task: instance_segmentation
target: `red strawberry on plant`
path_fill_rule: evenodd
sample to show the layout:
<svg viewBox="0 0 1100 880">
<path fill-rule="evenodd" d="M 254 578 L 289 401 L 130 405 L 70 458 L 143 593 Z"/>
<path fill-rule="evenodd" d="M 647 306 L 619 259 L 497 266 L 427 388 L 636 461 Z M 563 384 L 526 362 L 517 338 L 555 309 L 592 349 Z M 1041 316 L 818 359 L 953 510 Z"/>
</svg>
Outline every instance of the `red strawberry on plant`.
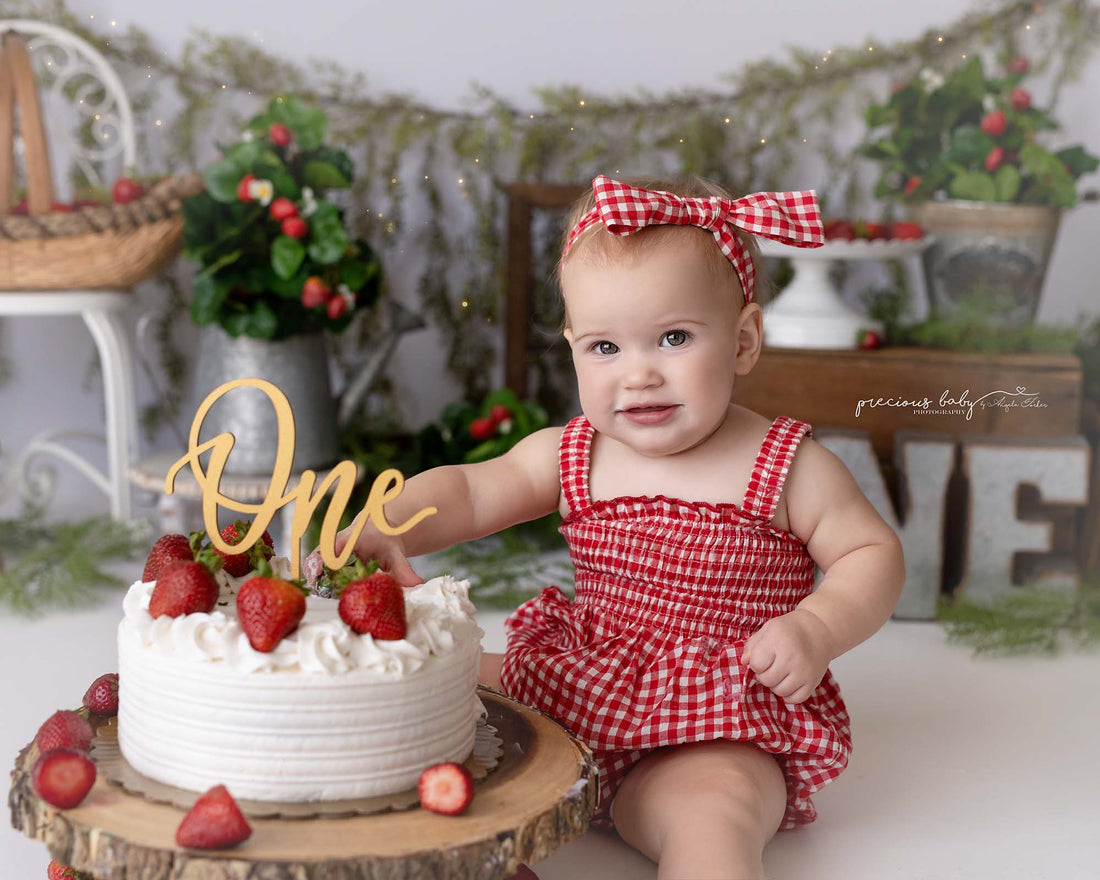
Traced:
<svg viewBox="0 0 1100 880">
<path fill-rule="evenodd" d="M 126 204 L 144 195 L 144 189 L 141 184 L 128 177 L 120 177 L 115 182 L 112 188 L 112 199 L 117 204 Z"/>
<path fill-rule="evenodd" d="M 1026 73 L 1030 67 L 1029 60 L 1023 56 L 1016 56 L 1011 61 L 1009 65 L 1009 69 L 1011 73 L 1018 74 Z"/>
<path fill-rule="evenodd" d="M 194 849 L 222 849 L 237 845 L 250 837 L 252 830 L 235 801 L 224 785 L 217 785 L 205 792 L 194 804 L 181 821 L 176 833 L 176 841 L 179 846 Z"/>
<path fill-rule="evenodd" d="M 993 137 L 999 137 L 1004 133 L 1007 127 L 1007 118 L 1002 110 L 994 110 L 986 115 L 982 120 L 980 126 L 982 131 Z"/>
<path fill-rule="evenodd" d="M 246 202 L 250 202 L 254 200 L 249 191 L 251 182 L 257 179 L 255 175 L 250 173 L 243 176 L 237 186 L 237 196 L 240 201 Z"/>
<path fill-rule="evenodd" d="M 47 867 L 47 876 L 48 880 L 82 880 L 82 876 L 79 874 L 70 866 L 63 865 L 55 861 L 51 860 Z"/>
<path fill-rule="evenodd" d="M 421 805 L 428 810 L 445 815 L 459 815 L 467 808 L 473 799 L 474 785 L 472 775 L 466 767 L 453 761 L 433 765 L 424 770 L 419 778 L 418 789 Z"/>
<path fill-rule="evenodd" d="M 337 295 L 330 298 L 326 305 L 326 313 L 331 320 L 337 320 L 348 312 L 348 302 L 345 297 Z"/>
<path fill-rule="evenodd" d="M 994 146 L 984 161 L 985 169 L 989 172 L 995 171 L 1001 164 L 1005 156 L 1005 150 L 1000 146 Z"/>
<path fill-rule="evenodd" d="M 1030 108 L 1032 99 L 1030 93 L 1019 87 L 1014 87 L 1011 93 L 1011 101 L 1014 109 L 1022 111 Z"/>
<path fill-rule="evenodd" d="M 379 571 L 363 579 L 354 581 L 344 586 L 340 593 L 338 611 L 340 618 L 359 634 L 368 634 L 377 639 L 386 640 L 404 639 L 407 633 L 407 625 L 403 589 L 390 575 Z"/>
<path fill-rule="evenodd" d="M 117 715 L 118 709 L 118 693 L 119 677 L 117 673 L 109 673 L 100 676 L 91 683 L 82 700 L 82 705 L 91 712 L 98 715 L 109 716 Z"/>
<path fill-rule="evenodd" d="M 193 613 L 210 613 L 216 605 L 219 594 L 219 586 L 212 573 L 211 565 L 217 566 L 217 561 L 204 551 L 202 560 L 178 562 L 163 570 L 158 578 L 150 599 L 149 612 L 154 618 L 162 616 L 176 617 Z"/>
<path fill-rule="evenodd" d="M 286 217 L 282 222 L 282 233 L 288 237 L 297 239 L 302 237 L 307 233 L 308 228 L 305 220 L 298 216 Z"/>
<path fill-rule="evenodd" d="M 239 623 L 254 650 L 266 653 L 272 651 L 284 637 L 295 630 L 305 615 L 306 603 L 304 589 L 293 583 L 269 575 L 270 568 L 265 561 L 262 565 L 265 573 L 250 579 L 244 583 L 238 592 L 236 602 Z"/>
<path fill-rule="evenodd" d="M 909 179 L 904 186 L 904 191 L 906 195 L 912 195 L 919 187 L 922 181 L 921 177 L 913 175 Z"/>
<path fill-rule="evenodd" d="M 32 773 L 32 785 L 38 795 L 53 806 L 63 809 L 70 809 L 80 804 L 94 784 L 96 777 L 95 763 L 83 751 L 67 748 L 56 748 L 42 755 L 35 764 Z"/>
<path fill-rule="evenodd" d="M 141 578 L 143 582 L 155 581 L 163 569 L 172 564 L 179 561 L 193 561 L 194 555 L 188 537 L 180 534 L 169 534 L 159 538 L 154 543 L 147 558 Z"/>
<path fill-rule="evenodd" d="M 287 219 L 298 215 L 297 207 L 292 200 L 286 197 L 279 197 L 273 200 L 269 208 L 269 212 L 272 219 L 281 222 Z"/>
<path fill-rule="evenodd" d="M 273 540 L 269 532 L 265 530 L 261 536 L 261 540 L 245 551 L 235 554 L 229 554 L 216 548 L 211 548 L 222 560 L 224 570 L 233 577 L 240 577 L 247 574 L 254 569 L 254 565 L 258 560 L 255 555 L 255 548 L 259 548 L 258 552 L 267 560 L 274 555 Z M 229 545 L 235 545 L 241 542 L 249 528 L 249 524 L 240 520 L 223 527 L 220 533 L 222 540 Z"/>
<path fill-rule="evenodd" d="M 485 440 L 491 438 L 496 431 L 496 426 L 490 417 L 481 417 L 472 420 L 469 427 L 470 436 L 477 440 Z"/>
<path fill-rule="evenodd" d="M 40 727 L 36 734 L 35 742 L 40 752 L 44 753 L 59 748 L 68 748 L 87 751 L 90 747 L 94 734 L 92 726 L 87 719 L 77 712 L 70 710 L 59 710 L 49 717 Z"/>
<path fill-rule="evenodd" d="M 269 128 L 268 134 L 269 138 L 276 146 L 285 147 L 289 146 L 292 138 L 290 130 L 286 125 L 279 123 L 272 123 Z"/>
<path fill-rule="evenodd" d="M 301 292 L 301 300 L 303 307 L 310 309 L 325 305 L 332 297 L 332 291 L 319 276 L 309 276 L 304 283 Z"/>
<path fill-rule="evenodd" d="M 491 407 L 488 418 L 496 425 L 500 425 L 503 422 L 512 419 L 513 415 L 509 407 L 503 404 L 496 404 Z"/>
</svg>

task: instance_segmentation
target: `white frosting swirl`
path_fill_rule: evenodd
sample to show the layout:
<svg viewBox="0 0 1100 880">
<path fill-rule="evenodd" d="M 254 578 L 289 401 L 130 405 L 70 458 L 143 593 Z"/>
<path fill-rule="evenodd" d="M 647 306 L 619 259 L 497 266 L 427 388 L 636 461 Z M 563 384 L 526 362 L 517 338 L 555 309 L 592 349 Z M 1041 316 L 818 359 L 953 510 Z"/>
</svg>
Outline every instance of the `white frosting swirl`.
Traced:
<svg viewBox="0 0 1100 880">
<path fill-rule="evenodd" d="M 148 613 L 149 601 L 156 582 L 135 582 L 123 600 L 124 619 L 120 628 L 121 635 L 157 652 L 189 661 L 223 663 L 236 671 L 261 673 L 295 669 L 338 677 L 354 670 L 370 670 L 381 679 L 396 680 L 415 672 L 432 656 L 441 656 L 478 641 L 484 634 L 475 621 L 476 610 L 468 597 L 469 582 L 442 575 L 405 592 L 408 627 L 406 638 L 398 640 L 379 640 L 355 633 L 338 615 L 336 600 L 308 597 L 306 617 L 295 631 L 282 639 L 272 652 L 264 653 L 253 650 L 236 617 L 235 597 L 239 586 L 251 576 L 233 578 L 220 571 L 217 576 L 221 590 L 217 607 L 213 612 L 154 618 Z M 289 567 L 287 559 L 272 559 L 276 572 L 285 574 Z"/>
</svg>

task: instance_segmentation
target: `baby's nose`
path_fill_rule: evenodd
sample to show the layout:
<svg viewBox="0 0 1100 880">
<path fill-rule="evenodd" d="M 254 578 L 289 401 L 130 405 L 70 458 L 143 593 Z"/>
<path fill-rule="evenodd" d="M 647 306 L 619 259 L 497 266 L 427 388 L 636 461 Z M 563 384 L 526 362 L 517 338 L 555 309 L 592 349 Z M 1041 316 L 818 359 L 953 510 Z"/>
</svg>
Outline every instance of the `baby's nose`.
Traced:
<svg viewBox="0 0 1100 880">
<path fill-rule="evenodd" d="M 660 384 L 662 380 L 660 371 L 652 359 L 641 354 L 625 359 L 624 364 L 623 383 L 627 388 L 650 387 Z"/>
</svg>

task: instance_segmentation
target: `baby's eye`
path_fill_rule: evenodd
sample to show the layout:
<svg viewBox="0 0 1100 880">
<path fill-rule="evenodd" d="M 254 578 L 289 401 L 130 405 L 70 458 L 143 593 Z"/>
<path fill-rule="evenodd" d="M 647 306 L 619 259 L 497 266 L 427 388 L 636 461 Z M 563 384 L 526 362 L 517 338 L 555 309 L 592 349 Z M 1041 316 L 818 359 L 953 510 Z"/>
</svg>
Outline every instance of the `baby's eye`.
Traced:
<svg viewBox="0 0 1100 880">
<path fill-rule="evenodd" d="M 591 349 L 598 354 L 605 355 L 610 355 L 618 352 L 619 350 L 618 346 L 612 342 L 606 340 L 602 340 L 594 343 Z"/>
<path fill-rule="evenodd" d="M 688 340 L 690 335 L 686 332 L 681 330 L 673 330 L 665 333 L 662 338 L 662 345 L 666 345 L 672 347 L 683 346 Z"/>
</svg>

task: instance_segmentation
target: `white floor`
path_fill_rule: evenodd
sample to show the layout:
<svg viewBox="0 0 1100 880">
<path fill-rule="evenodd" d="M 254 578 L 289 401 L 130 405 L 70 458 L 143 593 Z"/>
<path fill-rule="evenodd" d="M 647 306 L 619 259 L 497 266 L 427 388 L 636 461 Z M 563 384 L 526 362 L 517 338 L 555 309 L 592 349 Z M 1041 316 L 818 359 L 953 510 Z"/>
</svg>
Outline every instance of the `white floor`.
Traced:
<svg viewBox="0 0 1100 880">
<path fill-rule="evenodd" d="M 814 825 L 777 836 L 764 855 L 768 877 L 777 880 L 953 880 L 1072 880 L 1100 877 L 1100 806 L 1100 653 L 1074 653 L 1055 658 L 972 659 L 968 648 L 947 645 L 940 625 L 892 622 L 872 639 L 833 664 L 852 715 L 855 750 L 847 772 L 815 798 L 820 817 Z M 120 613 L 118 596 L 87 612 L 54 614 L 36 620 L 0 616 L 0 660 L 7 671 L 0 728 L 0 755 L 10 762 L 54 708 L 77 706 L 88 683 L 99 673 L 116 669 L 114 631 Z M 592 831 L 533 867 L 542 880 L 656 878 L 656 868 L 612 835 Z M 0 877 L 16 880 L 44 877 L 47 855 L 44 846 L 8 829 L 0 830 Z M 483 613 L 487 651 L 503 648 L 502 612 Z"/>
</svg>

